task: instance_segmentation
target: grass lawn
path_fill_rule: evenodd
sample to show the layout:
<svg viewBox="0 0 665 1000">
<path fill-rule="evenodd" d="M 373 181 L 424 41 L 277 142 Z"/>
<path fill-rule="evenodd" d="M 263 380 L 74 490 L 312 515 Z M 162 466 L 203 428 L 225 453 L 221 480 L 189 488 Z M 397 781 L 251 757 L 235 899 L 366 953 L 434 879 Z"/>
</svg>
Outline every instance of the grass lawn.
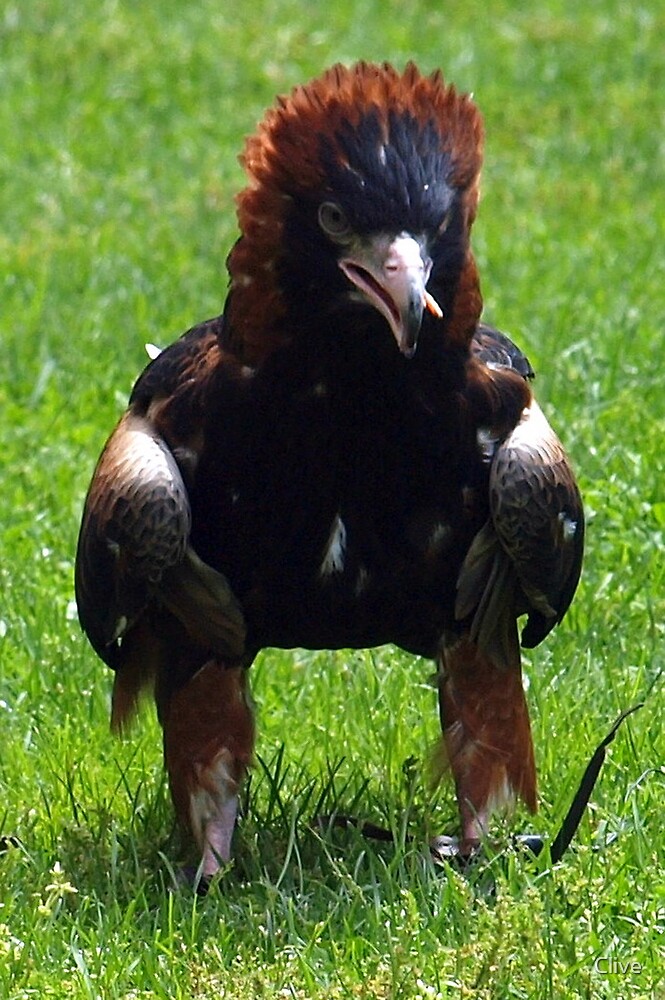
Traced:
<svg viewBox="0 0 665 1000">
<path fill-rule="evenodd" d="M 21 998 L 438 998 L 652 998 L 665 996 L 665 848 L 662 831 L 665 744 L 662 733 L 665 600 L 665 410 L 664 11 L 646 0 L 467 1 L 338 0 L 327 7 L 295 0 L 257 0 L 253 3 L 3 0 L 0 13 L 0 833 L 21 841 L 0 854 L 0 998 Z M 115 742 L 107 731 L 110 678 L 79 632 L 72 601 L 73 556 L 81 506 L 95 459 L 146 359 L 143 342 L 164 343 L 221 308 L 226 286 L 224 261 L 235 235 L 233 195 L 243 183 L 236 153 L 271 98 L 334 62 L 362 57 L 443 68 L 448 77 L 477 96 L 488 129 L 483 199 L 474 235 L 489 319 L 513 334 L 539 371 L 537 393 L 575 461 L 588 513 L 588 546 L 583 579 L 572 610 L 555 634 L 525 658 L 540 778 L 541 812 L 535 820 L 518 813 L 512 826 L 554 835 L 590 754 L 619 711 L 644 698 L 646 706 L 625 724 L 611 750 L 574 847 L 555 868 L 503 851 L 475 878 L 435 867 L 421 856 L 427 835 L 453 830 L 456 812 L 450 788 L 429 794 L 422 764 L 439 726 L 429 664 L 387 648 L 365 653 L 265 653 L 252 671 L 260 722 L 259 763 L 249 786 L 233 869 L 205 899 L 170 890 L 169 860 L 178 857 L 156 723 L 148 711 L 134 740 Z M 397 847 L 366 842 L 354 831 L 311 829 L 312 817 L 338 807 L 392 827 Z"/>
</svg>

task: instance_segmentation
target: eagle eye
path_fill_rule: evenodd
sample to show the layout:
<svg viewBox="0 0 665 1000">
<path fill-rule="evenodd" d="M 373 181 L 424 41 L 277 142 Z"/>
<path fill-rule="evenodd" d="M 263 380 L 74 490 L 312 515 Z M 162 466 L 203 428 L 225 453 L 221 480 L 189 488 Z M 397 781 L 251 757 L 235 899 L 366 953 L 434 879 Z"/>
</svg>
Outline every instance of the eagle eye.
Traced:
<svg viewBox="0 0 665 1000">
<path fill-rule="evenodd" d="M 333 202 L 324 202 L 319 206 L 318 215 L 319 224 L 324 232 L 330 237 L 337 240 L 350 234 L 350 226 L 346 217 L 339 205 Z"/>
</svg>

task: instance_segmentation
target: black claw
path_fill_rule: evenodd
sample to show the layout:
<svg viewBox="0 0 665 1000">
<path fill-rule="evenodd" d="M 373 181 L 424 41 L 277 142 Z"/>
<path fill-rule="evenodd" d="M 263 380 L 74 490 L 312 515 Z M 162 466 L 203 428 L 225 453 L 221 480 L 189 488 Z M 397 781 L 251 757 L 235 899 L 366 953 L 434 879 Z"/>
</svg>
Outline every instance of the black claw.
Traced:
<svg viewBox="0 0 665 1000">
<path fill-rule="evenodd" d="M 195 882 L 194 887 L 195 891 L 198 896 L 203 897 L 207 895 L 211 885 L 212 879 L 210 876 L 203 875 Z"/>
<path fill-rule="evenodd" d="M 4 853 L 13 848 L 17 848 L 21 847 L 21 841 L 16 836 L 11 835 L 0 837 L 0 853 Z"/>
<path fill-rule="evenodd" d="M 526 849 L 536 857 L 540 855 L 544 847 L 544 839 L 540 836 L 532 834 L 515 835 L 512 839 L 515 846 L 522 847 Z"/>
<path fill-rule="evenodd" d="M 188 889 L 193 889 L 198 896 L 203 896 L 207 895 L 213 877 L 200 873 L 198 868 L 190 865 L 181 868 L 174 873 L 174 882 L 173 889 L 178 890 L 185 888 Z"/>
<path fill-rule="evenodd" d="M 464 851 L 460 850 L 460 843 L 457 837 L 441 835 L 434 838 L 429 845 L 431 854 L 434 860 L 450 863 L 463 871 L 468 869 L 472 864 L 481 861 L 484 853 L 481 844 L 470 850 Z M 542 852 L 545 842 L 542 836 L 532 834 L 515 835 L 512 839 L 513 845 L 524 849 L 536 857 Z"/>
<path fill-rule="evenodd" d="M 429 848 L 433 860 L 444 862 L 451 865 L 460 871 L 465 872 L 482 857 L 482 848 L 480 844 L 470 849 L 461 851 L 459 838 L 445 835 L 438 835 L 430 841 Z"/>
</svg>

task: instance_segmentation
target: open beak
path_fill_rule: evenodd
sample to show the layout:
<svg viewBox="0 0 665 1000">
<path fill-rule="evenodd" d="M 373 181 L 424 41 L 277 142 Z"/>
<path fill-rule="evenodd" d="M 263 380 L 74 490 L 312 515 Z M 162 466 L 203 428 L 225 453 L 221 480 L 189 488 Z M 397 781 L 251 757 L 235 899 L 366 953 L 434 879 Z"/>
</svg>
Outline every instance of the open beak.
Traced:
<svg viewBox="0 0 665 1000">
<path fill-rule="evenodd" d="M 432 264 L 415 238 L 404 234 L 394 238 L 381 235 L 352 248 L 339 262 L 339 267 L 348 279 L 369 303 L 375 307 L 388 321 L 400 351 L 408 359 L 415 353 L 424 310 L 426 309 L 441 319 L 442 312 L 438 304 L 426 289 Z"/>
</svg>

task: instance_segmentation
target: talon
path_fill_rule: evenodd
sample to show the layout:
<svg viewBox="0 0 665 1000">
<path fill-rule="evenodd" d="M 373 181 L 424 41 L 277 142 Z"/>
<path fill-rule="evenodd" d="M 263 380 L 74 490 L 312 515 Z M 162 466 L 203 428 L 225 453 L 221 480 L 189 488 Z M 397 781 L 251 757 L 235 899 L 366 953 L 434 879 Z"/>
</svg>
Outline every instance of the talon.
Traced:
<svg viewBox="0 0 665 1000">
<path fill-rule="evenodd" d="M 540 855 L 544 847 L 544 840 L 542 836 L 531 834 L 523 834 L 521 835 L 515 835 L 512 839 L 514 845 L 524 848 L 536 857 Z"/>
<path fill-rule="evenodd" d="M 450 864 L 463 871 L 479 860 L 482 854 L 482 849 L 479 841 L 472 842 L 454 837 L 443 835 L 435 836 L 430 842 L 429 848 L 432 859 Z"/>
<path fill-rule="evenodd" d="M 171 891 L 179 891 L 183 889 L 192 890 L 199 896 L 203 896 L 207 895 L 212 879 L 210 876 L 200 872 L 199 868 L 192 865 L 186 865 L 173 872 L 173 883 L 171 887 Z"/>
</svg>

